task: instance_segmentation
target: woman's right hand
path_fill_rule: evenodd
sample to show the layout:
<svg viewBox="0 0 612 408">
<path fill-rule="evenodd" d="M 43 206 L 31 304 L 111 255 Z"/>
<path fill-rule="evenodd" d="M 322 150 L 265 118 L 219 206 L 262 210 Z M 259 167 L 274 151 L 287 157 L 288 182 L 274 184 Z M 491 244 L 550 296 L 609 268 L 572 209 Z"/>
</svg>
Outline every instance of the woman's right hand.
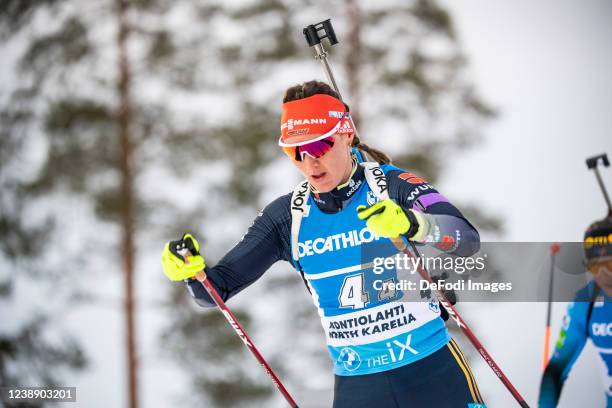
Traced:
<svg viewBox="0 0 612 408">
<path fill-rule="evenodd" d="M 162 253 L 162 264 L 164 273 L 171 281 L 179 281 L 194 277 L 197 272 L 204 270 L 205 266 L 205 261 L 202 255 L 200 255 L 198 242 L 190 233 L 185 233 L 180 240 L 170 241 L 166 244 Z"/>
</svg>

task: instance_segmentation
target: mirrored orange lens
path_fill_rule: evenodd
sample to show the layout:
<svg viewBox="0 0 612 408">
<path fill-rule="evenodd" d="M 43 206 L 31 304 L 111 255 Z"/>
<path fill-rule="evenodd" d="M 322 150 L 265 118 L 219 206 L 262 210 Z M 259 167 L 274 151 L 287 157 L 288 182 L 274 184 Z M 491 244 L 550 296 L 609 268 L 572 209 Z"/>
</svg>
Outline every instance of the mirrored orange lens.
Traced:
<svg viewBox="0 0 612 408">
<path fill-rule="evenodd" d="M 314 141 L 310 143 L 298 146 L 282 147 L 284 152 L 291 158 L 296 161 L 302 161 L 306 154 L 314 158 L 319 158 L 321 157 L 331 150 L 334 145 L 334 140 L 332 136 L 323 139 Z"/>
<path fill-rule="evenodd" d="M 297 150 L 297 146 L 292 146 L 290 147 L 282 147 L 282 149 L 287 156 L 289 156 L 289 158 L 295 161 L 299 161 L 302 159 L 298 156 L 296 156 Z"/>
</svg>

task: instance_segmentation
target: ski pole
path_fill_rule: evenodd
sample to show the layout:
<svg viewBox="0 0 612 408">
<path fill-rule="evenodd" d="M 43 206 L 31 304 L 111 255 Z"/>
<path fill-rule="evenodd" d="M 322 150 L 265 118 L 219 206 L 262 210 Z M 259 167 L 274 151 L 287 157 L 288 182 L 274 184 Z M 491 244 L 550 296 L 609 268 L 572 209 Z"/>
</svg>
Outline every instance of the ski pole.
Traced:
<svg viewBox="0 0 612 408">
<path fill-rule="evenodd" d="M 328 19 L 321 22 L 309 25 L 303 29 L 303 33 L 309 46 L 314 47 L 315 53 L 315 59 L 319 60 L 332 87 L 342 99 L 341 94 L 332 71 L 327 58 L 328 54 L 322 43 L 322 39 L 327 38 L 331 46 L 336 45 L 338 41 L 330 19 Z M 353 117 L 349 115 L 349 119 L 355 134 L 358 138 L 359 136 L 357 129 L 353 121 Z"/>
<path fill-rule="evenodd" d="M 231 326 L 242 341 L 248 348 L 263 368 L 289 404 L 293 408 L 297 408 L 298 406 L 285 387 L 253 343 L 240 323 L 226 305 L 216 290 L 209 281 L 204 271 L 201 271 L 196 274 L 196 278 L 203 286 L 214 301 Z M 191 254 L 187 251 L 184 256 L 189 255 Z"/>
<path fill-rule="evenodd" d="M 469 328 L 465 322 L 455 310 L 446 297 L 440 290 L 436 289 L 436 293 L 440 301 L 466 336 L 517 401 L 522 408 L 529 408 L 529 406 L 505 375 L 484 347 Z M 338 43 L 331 21 L 328 19 L 321 22 L 309 25 L 302 30 L 310 47 L 314 47 L 316 53 L 315 58 L 320 60 L 331 85 L 338 94 L 341 95 L 337 85 L 332 71 L 327 59 L 328 54 L 321 42 L 326 37 L 332 46 Z M 412 257 L 412 255 L 402 239 L 392 239 L 397 249 Z M 418 270 L 421 277 L 431 283 L 433 282 L 428 272 L 419 265 Z M 420 256 L 414 243 L 410 242 L 412 248 L 416 256 Z M 351 118 L 350 117 L 356 136 L 357 130 Z"/>
<path fill-rule="evenodd" d="M 519 404 L 523 408 L 529 408 L 529 406 L 498 365 L 486 349 L 454 308 L 443 292 L 434 285 L 434 291 L 438 299 L 446 309 L 455 322 L 486 362 L 500 380 Z M 405 243 L 400 237 L 392 240 L 396 247 L 402 252 L 411 257 L 415 256 L 419 259 L 420 255 L 414 243 L 409 241 L 411 247 L 414 252 L 414 255 L 410 252 Z M 420 276 L 431 284 L 433 281 L 427 270 L 417 262 L 417 270 Z"/>
<path fill-rule="evenodd" d="M 608 207 L 608 216 L 612 217 L 612 205 L 609 196 L 602 179 L 598 168 L 598 164 L 600 159 L 605 167 L 609 167 L 610 163 L 606 153 L 598 155 L 586 159 L 586 164 L 588 169 L 593 169 L 595 173 L 596 178 Z"/>
<path fill-rule="evenodd" d="M 556 254 L 559 252 L 560 248 L 559 244 L 554 243 L 550 246 L 551 258 L 551 263 L 549 281 L 549 283 L 547 313 L 545 329 L 544 344 L 543 367 L 544 371 L 548 363 L 550 351 L 550 340 L 551 320 L 552 298 L 553 291 L 554 273 L 554 267 Z"/>
</svg>

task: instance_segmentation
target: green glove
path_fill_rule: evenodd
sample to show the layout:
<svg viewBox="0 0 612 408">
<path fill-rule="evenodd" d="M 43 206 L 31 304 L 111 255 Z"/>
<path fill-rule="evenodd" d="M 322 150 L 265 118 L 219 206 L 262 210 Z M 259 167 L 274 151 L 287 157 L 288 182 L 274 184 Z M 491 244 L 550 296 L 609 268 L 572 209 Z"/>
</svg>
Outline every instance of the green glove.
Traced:
<svg viewBox="0 0 612 408">
<path fill-rule="evenodd" d="M 410 210 L 406 212 L 398 205 L 390 199 L 386 199 L 368 207 L 361 205 L 357 208 L 358 213 L 357 215 L 359 219 L 363 220 L 367 219 L 366 226 L 373 232 L 379 236 L 389 238 L 396 238 L 403 234 L 409 239 L 416 235 L 419 229 L 419 222 L 417 218 L 417 213 Z"/>
<path fill-rule="evenodd" d="M 190 234 L 186 233 L 180 240 L 171 241 L 166 244 L 162 253 L 162 264 L 165 275 L 172 281 L 178 281 L 194 277 L 198 271 L 202 271 L 205 267 L 205 263 L 204 259 L 199 252 L 199 245 L 196 239 Z M 185 256 L 183 255 L 187 250 L 192 254 Z"/>
</svg>

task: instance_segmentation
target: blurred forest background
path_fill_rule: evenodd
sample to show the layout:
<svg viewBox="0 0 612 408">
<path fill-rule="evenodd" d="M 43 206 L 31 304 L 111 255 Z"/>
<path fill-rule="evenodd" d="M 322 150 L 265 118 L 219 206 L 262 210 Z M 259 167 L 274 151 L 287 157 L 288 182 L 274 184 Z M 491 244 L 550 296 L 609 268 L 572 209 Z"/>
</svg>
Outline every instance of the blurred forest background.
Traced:
<svg viewBox="0 0 612 408">
<path fill-rule="evenodd" d="M 161 384 L 147 373 L 169 366 L 180 389 L 171 399 L 180 406 L 283 406 L 282 400 L 217 311 L 196 308 L 183 285 L 165 281 L 159 261 L 163 243 L 189 230 L 201 238 L 208 264 L 214 264 L 241 236 L 260 209 L 277 196 L 291 190 L 300 177 L 276 145 L 283 91 L 290 85 L 325 76 L 300 32 L 304 26 L 331 17 L 341 44 L 331 49 L 331 64 L 365 142 L 389 152 L 395 162 L 436 183 L 443 177 L 447 159 L 483 141 L 485 125 L 497 115 L 490 102 L 482 99 L 468 78 L 467 62 L 455 34 L 452 17 L 437 1 L 326 1 L 271 0 L 253 1 L 154 0 L 5 0 L 0 3 L 0 32 L 3 66 L 0 93 L 0 275 L 0 384 L 30 385 L 62 384 L 105 370 L 98 378 L 124 377 L 125 389 L 100 388 L 98 398 L 134 408 L 144 405 L 142 396 Z M 276 265 L 265 277 L 229 304 L 290 390 L 314 406 L 328 406 L 333 381 L 318 317 L 302 281 L 289 264 Z M 466 201 L 457 204 L 482 231 L 502 232 L 500 220 Z M 80 395 L 84 407 L 94 395 Z"/>
</svg>

